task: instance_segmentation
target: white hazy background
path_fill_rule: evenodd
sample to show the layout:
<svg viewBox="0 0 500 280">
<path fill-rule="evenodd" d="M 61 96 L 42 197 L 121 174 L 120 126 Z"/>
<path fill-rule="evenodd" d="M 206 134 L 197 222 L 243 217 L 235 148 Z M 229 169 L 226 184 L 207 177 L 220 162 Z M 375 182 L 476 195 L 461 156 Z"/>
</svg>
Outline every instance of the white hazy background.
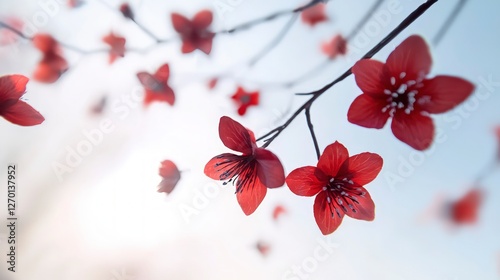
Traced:
<svg viewBox="0 0 500 280">
<path fill-rule="evenodd" d="M 257 211 L 247 218 L 238 206 L 232 185 L 226 187 L 203 176 L 204 164 L 215 155 L 227 151 L 218 138 L 217 127 L 220 116 L 231 116 L 260 135 L 273 128 L 305 101 L 293 93 L 312 91 L 337 77 L 398 24 L 423 1 L 396 1 L 400 10 L 376 31 L 362 33 L 352 41 L 349 55 L 332 63 L 320 74 L 290 89 L 272 85 L 297 77 L 324 60 L 318 44 L 338 33 L 348 34 L 374 1 L 349 1 L 331 0 L 326 8 L 331 21 L 311 28 L 298 21 L 281 44 L 252 69 L 243 63 L 272 40 L 289 18 L 284 17 L 235 34 L 215 37 L 212 55 L 208 57 L 200 53 L 181 55 L 179 42 L 157 46 L 147 54 L 128 53 L 112 65 L 107 64 L 107 54 L 83 55 L 64 49 L 71 68 L 56 84 L 49 85 L 30 80 L 25 99 L 47 118 L 42 125 L 25 129 L 0 119 L 0 202 L 0 279 L 46 280 L 266 279 L 357 279 L 422 280 L 499 279 L 500 245 L 500 196 L 498 171 L 482 182 L 487 194 L 478 225 L 452 230 L 437 221 L 422 223 L 418 219 L 439 194 L 446 193 L 451 198 L 461 197 L 475 177 L 494 157 L 498 144 L 491 129 L 500 123 L 498 85 L 490 94 L 480 79 L 499 81 L 500 1 L 469 1 L 439 46 L 431 48 L 434 61 L 432 74 L 458 75 L 477 84 L 475 96 L 455 110 L 434 118 L 446 137 L 444 142 L 434 144 L 429 152 L 418 153 L 396 139 L 388 126 L 382 130 L 370 130 L 347 123 L 348 106 L 360 92 L 352 76 L 326 93 L 312 106 L 312 116 L 321 149 L 337 140 L 346 145 L 352 155 L 366 151 L 379 153 L 384 159 L 384 167 L 378 178 L 367 186 L 376 204 L 376 220 L 370 223 L 346 218 L 336 232 L 326 238 L 320 234 L 312 213 L 313 198 L 296 197 L 285 187 L 270 191 Z M 32 16 L 44 11 L 43 4 L 52 1 L 0 0 L 0 14 L 2 18 L 14 15 L 32 23 L 39 32 L 48 32 L 61 41 L 85 49 L 103 48 L 102 37 L 112 30 L 127 38 L 127 48 L 143 48 L 154 42 L 132 23 L 99 1 L 89 0 L 79 9 L 69 9 L 63 0 L 44 25 L 35 23 Z M 284 9 L 296 7 L 306 1 L 228 0 L 200 0 L 178 1 L 133 0 L 129 2 L 139 22 L 163 39 L 174 35 L 169 16 L 175 10 L 190 17 L 201 8 L 213 8 L 217 1 L 224 4 L 237 3 L 231 10 L 214 18 L 214 30 L 226 28 Z M 131 102 L 127 116 L 112 111 L 141 87 L 134 74 L 140 71 L 154 72 L 165 61 L 172 66 L 170 84 L 178 97 L 174 108 L 159 102 L 145 109 L 140 102 Z M 287 173 L 295 168 L 316 163 L 316 158 L 305 120 L 302 114 L 269 147 L 283 162 Z M 399 43 L 411 34 L 419 34 L 430 41 L 458 1 L 440 1 L 374 57 L 383 61 Z M 6 167 L 10 163 L 18 164 L 17 187 L 17 261 L 15 273 L 7 271 Z M 17 45 L 0 47 L 0 75 L 17 73 L 30 76 L 41 56 L 29 41 L 21 40 Z M 65 163 L 68 149 L 75 149 L 85 138 L 83 132 L 98 129 L 102 119 L 109 119 L 115 128 L 60 181 L 51 167 L 54 162 Z M 172 159 L 183 172 L 177 188 L 168 196 L 156 192 L 159 162 Z M 239 117 L 230 97 L 239 83 L 249 90 L 261 90 L 261 106 L 249 108 L 247 116 Z M 223 79 L 212 93 L 206 88 L 206 78 L 234 66 L 235 80 Z M 109 105 L 102 116 L 91 116 L 88 109 L 104 95 L 108 96 Z M 271 220 L 272 210 L 279 203 L 288 210 L 278 221 Z M 259 240 L 270 244 L 270 253 L 264 258 L 254 247 Z M 325 242 L 332 244 L 324 260 L 315 259 L 315 254 Z M 397 170 L 412 157 L 420 161 L 404 174 Z M 402 175 L 404 181 L 391 184 L 387 179 L 388 174 Z M 187 217 L 179 211 L 187 207 L 197 210 Z M 379 10 L 386 11 L 393 0 L 387 0 Z M 118 8 L 120 1 L 106 1 L 107 5 Z M 301 267 L 302 275 L 291 273 L 294 266 Z"/>
</svg>

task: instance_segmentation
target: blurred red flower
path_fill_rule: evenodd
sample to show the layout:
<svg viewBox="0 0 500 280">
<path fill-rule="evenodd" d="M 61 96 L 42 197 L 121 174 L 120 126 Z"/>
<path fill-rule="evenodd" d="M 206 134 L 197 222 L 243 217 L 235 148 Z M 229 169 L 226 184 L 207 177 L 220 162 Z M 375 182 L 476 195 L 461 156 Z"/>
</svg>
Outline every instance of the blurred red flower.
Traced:
<svg viewBox="0 0 500 280">
<path fill-rule="evenodd" d="M 285 208 L 281 205 L 278 205 L 274 208 L 273 213 L 273 219 L 276 220 L 282 215 L 286 213 L 287 212 Z"/>
<path fill-rule="evenodd" d="M 212 43 L 215 33 L 211 32 L 209 29 L 213 19 L 213 15 L 211 11 L 207 10 L 202 10 L 196 14 L 192 20 L 190 20 L 183 16 L 177 13 L 172 13 L 171 18 L 174 29 L 179 33 L 183 43 L 181 48 L 182 53 L 190 53 L 197 49 L 198 49 L 208 55 L 211 51 L 212 47 Z"/>
<path fill-rule="evenodd" d="M 324 235 L 332 233 L 339 227 L 345 214 L 353 218 L 363 220 L 372 221 L 375 216 L 375 206 L 370 195 L 363 186 L 369 183 L 375 179 L 382 168 L 383 160 L 379 155 L 366 152 L 349 157 L 348 151 L 340 142 L 336 142 L 326 147 L 318 162 L 317 167 L 309 166 L 298 168 L 292 171 L 286 178 L 286 182 L 291 191 L 296 194 L 302 196 L 312 196 L 316 195 L 314 206 L 314 214 L 317 224 Z"/>
<path fill-rule="evenodd" d="M 322 52 L 326 55 L 327 55 L 329 59 L 333 60 L 334 59 L 339 55 L 345 55 L 347 52 L 347 42 L 343 36 L 339 34 L 335 36 L 331 39 L 322 43 L 321 48 Z"/>
<path fill-rule="evenodd" d="M 238 111 L 237 111 L 240 116 L 243 116 L 246 112 L 249 106 L 255 106 L 259 104 L 259 95 L 260 95 L 258 91 L 253 92 L 249 92 L 245 91 L 242 87 L 238 87 L 237 91 L 231 96 L 231 97 L 239 107 L 238 106 Z"/>
<path fill-rule="evenodd" d="M 434 137 L 434 124 L 430 114 L 435 114 L 447 112 L 468 98 L 474 90 L 474 85 L 461 78 L 449 76 L 437 76 L 431 79 L 425 78 L 430 71 L 432 62 L 431 56 L 427 43 L 419 36 L 413 35 L 402 42 L 389 56 L 386 63 L 370 59 L 364 59 L 357 62 L 352 69 L 357 84 L 363 92 L 351 105 L 348 112 L 348 120 L 352 123 L 369 128 L 382 128 L 391 116 L 393 120 L 391 126 L 394 135 L 400 140 L 417 150 L 425 150 L 431 145 Z"/>
<path fill-rule="evenodd" d="M 274 188 L 281 187 L 285 181 L 284 169 L 278 157 L 266 149 L 257 147 L 255 138 L 252 132 L 243 127 L 241 124 L 228 117 L 224 116 L 220 118 L 219 129 L 219 136 L 225 146 L 231 149 L 242 153 L 242 155 L 237 155 L 229 153 L 224 153 L 213 158 L 206 164 L 204 172 L 207 176 L 215 180 L 225 181 L 224 186 L 231 181 L 236 187 L 236 194 L 238 202 L 246 215 L 252 214 L 257 208 L 265 197 L 268 188 Z"/>
<path fill-rule="evenodd" d="M 68 64 L 66 60 L 62 57 L 62 54 L 59 43 L 50 35 L 46 34 L 36 34 L 33 39 L 33 45 L 42 52 L 42 58 L 34 72 L 33 77 L 36 80 L 41 82 L 50 83 L 56 82 L 61 76 L 68 68 Z"/>
<path fill-rule="evenodd" d="M 483 192 L 478 188 L 473 188 L 466 193 L 463 197 L 454 202 L 449 205 L 449 217 L 454 224 L 459 225 L 475 224 L 477 222 L 479 214 L 479 209 L 482 203 L 483 199 Z"/>
<path fill-rule="evenodd" d="M 122 14 L 124 17 L 129 19 L 134 20 L 134 14 L 128 3 L 124 3 L 122 4 L 121 4 L 119 9 Z"/>
<path fill-rule="evenodd" d="M 265 257 L 266 256 L 267 256 L 270 250 L 270 245 L 262 241 L 258 241 L 256 245 L 256 247 L 260 254 Z"/>
<path fill-rule="evenodd" d="M 8 75 L 0 77 L 0 116 L 13 123 L 22 126 L 32 126 L 40 124 L 44 121 L 44 117 L 37 111 L 29 105 L 20 99 L 24 94 L 26 90 L 26 85 L 29 80 L 27 77 L 20 75 Z"/>
<path fill-rule="evenodd" d="M 112 32 L 110 32 L 107 36 L 103 37 L 103 42 L 109 45 L 111 48 L 109 52 L 109 63 L 111 64 L 119 57 L 124 57 L 125 53 L 125 47 L 126 39 L 122 37 L 116 35 Z"/>
<path fill-rule="evenodd" d="M 322 3 L 318 3 L 318 4 L 308 8 L 301 12 L 301 18 L 304 23 L 311 26 L 314 26 L 319 23 L 323 22 L 328 21 L 328 17 L 325 12 L 326 8 L 326 4 Z"/>
<path fill-rule="evenodd" d="M 212 90 L 213 89 L 217 86 L 218 80 L 218 78 L 216 77 L 211 79 L 210 79 L 207 85 L 208 85 L 208 88 Z"/>
<path fill-rule="evenodd" d="M 174 105 L 175 100 L 175 96 L 173 91 L 168 84 L 168 80 L 170 75 L 169 65 L 164 63 L 153 75 L 146 72 L 139 72 L 137 76 L 143 86 L 144 86 L 145 90 L 144 104 L 148 105 L 151 103 L 156 101 L 161 102 L 166 102 L 171 105 Z"/>
<path fill-rule="evenodd" d="M 163 193 L 170 194 L 173 190 L 177 184 L 180 179 L 180 172 L 177 167 L 173 162 L 169 160 L 166 160 L 162 162 L 159 170 L 159 175 L 164 179 L 160 182 L 158 192 Z"/>
</svg>

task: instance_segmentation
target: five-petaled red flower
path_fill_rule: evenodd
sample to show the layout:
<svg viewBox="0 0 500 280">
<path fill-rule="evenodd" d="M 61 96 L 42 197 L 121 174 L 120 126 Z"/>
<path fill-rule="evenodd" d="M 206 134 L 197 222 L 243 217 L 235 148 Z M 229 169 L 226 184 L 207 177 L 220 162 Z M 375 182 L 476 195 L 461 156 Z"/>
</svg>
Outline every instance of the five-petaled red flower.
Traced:
<svg viewBox="0 0 500 280">
<path fill-rule="evenodd" d="M 326 7 L 326 4 L 322 3 L 318 3 L 313 6 L 306 9 L 301 13 L 301 18 L 304 23 L 310 25 L 310 26 L 314 26 L 319 23 L 323 22 L 328 21 L 328 16 L 327 16 L 325 11 Z"/>
<path fill-rule="evenodd" d="M 477 188 L 473 188 L 466 193 L 463 197 L 454 202 L 450 203 L 448 209 L 449 217 L 452 223 L 456 225 L 461 225 L 472 224 L 476 223 L 479 215 L 479 209 L 482 203 L 483 199 L 483 193 L 481 189 Z"/>
<path fill-rule="evenodd" d="M 321 45 L 321 49 L 324 54 L 328 56 L 328 58 L 332 60 L 336 58 L 337 56 L 341 55 L 345 55 L 347 52 L 347 42 L 345 38 L 342 35 L 338 34 L 331 39 L 322 43 Z"/>
<path fill-rule="evenodd" d="M 150 74 L 146 72 L 140 72 L 136 75 L 145 89 L 144 104 L 147 105 L 155 101 L 166 102 L 171 105 L 174 105 L 175 100 L 175 96 L 173 91 L 168 84 L 168 80 L 170 75 L 169 64 L 164 64 L 158 69 L 154 75 Z"/>
<path fill-rule="evenodd" d="M 171 18 L 174 29 L 179 33 L 182 40 L 182 53 L 190 53 L 198 49 L 208 55 L 211 51 L 212 47 L 212 41 L 216 33 L 211 32 L 209 29 L 213 19 L 213 15 L 211 11 L 207 10 L 202 10 L 196 14 L 192 20 L 190 20 L 183 16 L 177 13 L 172 13 Z"/>
<path fill-rule="evenodd" d="M 173 190 L 177 184 L 180 179 L 180 172 L 177 167 L 173 162 L 169 160 L 166 160 L 162 162 L 159 170 L 159 175 L 164 179 L 160 182 L 158 192 L 162 192 L 168 194 L 170 194 Z"/>
<path fill-rule="evenodd" d="M 40 124 L 44 121 L 44 117 L 29 105 L 20 99 L 24 94 L 26 90 L 26 85 L 29 80 L 27 77 L 20 75 L 9 75 L 0 77 L 0 116 L 15 124 L 23 126 L 32 126 Z"/>
<path fill-rule="evenodd" d="M 119 57 L 124 57 L 125 53 L 125 47 L 126 39 L 122 37 L 116 35 L 112 32 L 110 32 L 107 36 L 103 37 L 103 42 L 109 45 L 111 48 L 109 52 L 109 63 L 111 64 Z"/>
<path fill-rule="evenodd" d="M 66 60 L 62 57 L 62 53 L 58 42 L 51 36 L 47 34 L 38 34 L 34 36 L 33 41 L 34 46 L 41 51 L 43 55 L 42 59 L 39 63 L 33 74 L 33 78 L 38 81 L 48 83 L 52 83 L 58 80 L 63 73 L 68 69 L 68 64 Z"/>
<path fill-rule="evenodd" d="M 291 191 L 296 194 L 302 196 L 316 196 L 314 204 L 314 213 L 315 219 L 322 233 L 326 235 L 335 231 L 341 223 L 345 214 L 353 218 L 362 220 L 373 221 L 375 214 L 375 206 L 369 194 L 363 186 L 369 183 L 376 178 L 382 167 L 383 161 L 379 155 L 366 152 L 349 157 L 348 151 L 340 142 L 336 142 L 326 147 L 318 162 L 317 167 L 309 166 L 298 168 L 291 172 L 286 178 L 286 182 Z"/>
<path fill-rule="evenodd" d="M 265 197 L 268 188 L 276 188 L 282 186 L 285 181 L 284 169 L 277 156 L 268 150 L 257 147 L 254 135 L 239 123 L 228 117 L 224 116 L 220 118 L 219 129 L 219 136 L 225 146 L 231 149 L 242 153 L 242 155 L 237 155 L 229 153 L 225 153 L 212 158 L 205 166 L 204 173 L 209 177 L 216 180 L 225 181 L 224 184 L 231 182 L 236 186 L 236 194 L 238 202 L 246 215 L 252 214 L 257 208 Z"/>
<path fill-rule="evenodd" d="M 430 114 L 443 113 L 452 109 L 470 96 L 474 89 L 474 85 L 461 78 L 449 76 L 439 76 L 429 79 L 425 78 L 431 69 L 432 60 L 427 43 L 419 36 L 413 35 L 401 43 L 389 56 L 386 63 L 370 59 L 364 59 L 357 62 L 352 69 L 357 84 L 364 93 L 357 97 L 351 105 L 348 112 L 348 120 L 352 123 L 369 128 L 383 128 L 389 117 L 393 117 L 391 127 L 394 134 L 398 139 L 418 150 L 425 150 L 431 145 L 434 135 L 434 124 Z"/>
<path fill-rule="evenodd" d="M 248 107 L 251 106 L 255 106 L 259 104 L 259 92 L 257 91 L 253 92 L 249 92 L 245 91 L 242 87 L 238 87 L 237 91 L 231 96 L 231 97 L 239 107 L 238 106 L 238 111 L 237 111 L 240 116 L 243 116 L 246 112 Z"/>
</svg>

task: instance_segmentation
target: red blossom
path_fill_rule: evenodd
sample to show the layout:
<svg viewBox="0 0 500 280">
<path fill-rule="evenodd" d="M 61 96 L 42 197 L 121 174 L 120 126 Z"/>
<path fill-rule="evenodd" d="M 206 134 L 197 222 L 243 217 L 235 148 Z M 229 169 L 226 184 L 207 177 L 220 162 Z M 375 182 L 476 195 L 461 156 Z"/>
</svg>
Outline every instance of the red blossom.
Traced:
<svg viewBox="0 0 500 280">
<path fill-rule="evenodd" d="M 245 128 L 239 123 L 228 117 L 224 116 L 220 118 L 219 129 L 219 136 L 225 146 L 243 154 L 237 155 L 229 153 L 224 153 L 214 157 L 205 166 L 204 173 L 209 177 L 215 180 L 225 181 L 224 186 L 231 181 L 236 187 L 236 194 L 238 202 L 246 215 L 252 214 L 257 208 L 265 197 L 268 188 L 274 188 L 281 187 L 285 181 L 284 169 L 277 156 L 268 150 L 257 147 L 253 133 Z"/>
<path fill-rule="evenodd" d="M 90 109 L 91 114 L 96 115 L 100 115 L 103 113 L 106 106 L 108 102 L 107 97 L 108 96 L 102 96 L 99 100 L 99 101 L 92 105 Z"/>
<path fill-rule="evenodd" d="M 211 90 L 215 88 L 216 87 L 218 82 L 218 78 L 215 77 L 215 78 L 210 79 L 207 85 L 210 90 L 211 88 Z"/>
<path fill-rule="evenodd" d="M 171 105 L 174 105 L 175 100 L 175 96 L 172 88 L 168 84 L 168 80 L 170 75 L 169 64 L 164 64 L 157 70 L 155 74 L 150 74 L 146 72 L 139 72 L 137 76 L 143 86 L 144 86 L 145 90 L 144 104 L 148 105 L 153 102 L 166 102 Z"/>
<path fill-rule="evenodd" d="M 331 39 L 322 43 L 321 45 L 321 49 L 324 54 L 328 56 L 328 58 L 332 60 L 336 58 L 337 56 L 341 55 L 345 55 L 347 52 L 347 42 L 343 36 L 339 34 L 335 36 Z"/>
<path fill-rule="evenodd" d="M 128 3 L 124 3 L 122 4 L 121 4 L 119 9 L 122 14 L 124 17 L 129 19 L 134 20 L 134 14 Z"/>
<path fill-rule="evenodd" d="M 112 32 L 110 32 L 107 36 L 103 37 L 103 42 L 109 45 L 111 48 L 109 52 L 109 63 L 111 64 L 119 57 L 124 57 L 125 53 L 125 47 L 126 39 L 122 37 L 116 35 Z"/>
<path fill-rule="evenodd" d="M 315 5 L 302 11 L 301 16 L 302 21 L 306 24 L 312 26 L 310 27 L 314 26 L 319 23 L 323 22 L 328 21 L 328 17 L 325 11 L 326 9 L 326 4 L 322 3 L 319 3 Z"/>
<path fill-rule="evenodd" d="M 81 0 L 69 0 L 68 2 L 68 6 L 71 8 L 77 8 L 83 5 L 84 3 L 85 5 L 85 1 Z"/>
<path fill-rule="evenodd" d="M 456 201 L 451 203 L 448 208 L 449 212 L 449 217 L 452 222 L 457 225 L 461 225 L 474 224 L 477 222 L 479 214 L 479 209 L 482 203 L 483 199 L 483 192 L 478 188 L 474 188 L 469 191 L 461 198 Z"/>
<path fill-rule="evenodd" d="M 474 90 L 474 85 L 461 78 L 449 76 L 437 76 L 430 79 L 425 79 L 431 69 L 432 59 L 426 42 L 419 36 L 413 35 L 401 43 L 389 56 L 386 63 L 370 59 L 364 59 L 357 62 L 352 69 L 357 84 L 363 92 L 351 105 L 348 112 L 348 120 L 352 123 L 365 127 L 379 129 L 385 126 L 388 119 L 392 118 L 391 128 L 396 138 L 418 150 L 425 150 L 431 146 L 434 135 L 434 124 L 430 114 L 437 114 L 447 112 L 468 98 Z"/>
<path fill-rule="evenodd" d="M 34 36 L 33 41 L 34 46 L 42 52 L 42 58 L 34 72 L 33 78 L 38 81 L 48 83 L 52 83 L 58 80 L 61 76 L 68 68 L 68 64 L 66 60 L 62 56 L 62 52 L 59 43 L 51 36 L 47 34 L 38 34 Z"/>
<path fill-rule="evenodd" d="M 259 104 L 259 95 L 260 95 L 258 91 L 253 92 L 249 92 L 245 91 L 242 87 L 238 87 L 237 91 L 231 96 L 231 97 L 239 107 L 238 108 L 238 113 L 241 117 L 242 116 L 246 113 L 248 107 L 251 106 L 255 106 Z"/>
<path fill-rule="evenodd" d="M 32 126 L 40 124 L 44 121 L 44 117 L 39 112 L 20 99 L 25 94 L 27 82 L 30 80 L 26 77 L 21 75 L 8 75 L 0 77 L 0 116 L 13 123 L 22 126 Z"/>
<path fill-rule="evenodd" d="M 260 242 L 257 242 L 256 247 L 260 254 L 265 257 L 266 256 L 267 256 L 270 250 L 270 245 L 262 241 L 258 241 Z"/>
<path fill-rule="evenodd" d="M 281 205 L 278 205 L 274 208 L 273 213 L 273 219 L 276 220 L 282 215 L 286 213 L 287 212 L 285 208 Z"/>
<path fill-rule="evenodd" d="M 325 235 L 332 233 L 338 228 L 345 214 L 353 218 L 363 220 L 372 221 L 375 216 L 375 206 L 370 195 L 363 186 L 369 183 L 375 179 L 382 168 L 383 162 L 382 158 L 376 154 L 366 152 L 349 157 L 348 151 L 340 142 L 336 142 L 326 147 L 318 162 L 317 166 L 307 166 L 296 169 L 287 176 L 286 182 L 291 191 L 296 194 L 302 196 L 312 196 L 316 195 L 314 206 L 314 215 L 321 232 Z"/>
<path fill-rule="evenodd" d="M 177 13 L 172 13 L 171 18 L 174 29 L 179 33 L 182 40 L 182 53 L 190 53 L 197 49 L 198 49 L 208 55 L 211 51 L 212 47 L 212 43 L 215 33 L 211 32 L 209 29 L 213 19 L 213 15 L 211 11 L 207 10 L 202 10 L 196 14 L 192 20 L 190 20 L 183 16 Z"/>
<path fill-rule="evenodd" d="M 180 179 L 180 172 L 177 167 L 173 162 L 169 160 L 164 160 L 166 161 L 161 162 L 161 166 L 159 170 L 159 175 L 164 179 L 160 182 L 158 192 L 163 193 L 170 194 L 173 190 Z"/>
</svg>

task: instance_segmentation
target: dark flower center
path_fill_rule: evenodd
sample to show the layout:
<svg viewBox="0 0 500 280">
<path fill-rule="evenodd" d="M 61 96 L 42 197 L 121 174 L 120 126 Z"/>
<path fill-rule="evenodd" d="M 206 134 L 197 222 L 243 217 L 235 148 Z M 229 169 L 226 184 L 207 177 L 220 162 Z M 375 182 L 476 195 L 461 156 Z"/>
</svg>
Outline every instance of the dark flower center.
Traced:
<svg viewBox="0 0 500 280">
<path fill-rule="evenodd" d="M 219 176 L 219 180 L 224 181 L 223 185 L 230 183 L 236 184 L 236 192 L 242 192 L 244 188 L 253 187 L 256 181 L 257 177 L 257 166 L 256 162 L 255 157 L 251 155 L 247 156 L 243 156 L 231 155 L 229 156 L 225 155 L 223 156 L 219 156 L 216 158 L 224 158 L 225 160 L 215 164 L 215 168 L 217 172 L 223 171 Z"/>
<path fill-rule="evenodd" d="M 419 79 L 418 81 L 412 80 L 405 80 L 406 74 L 407 73 L 403 72 L 397 77 L 391 77 L 390 80 L 391 87 L 384 90 L 384 94 L 388 95 L 387 101 L 387 105 L 381 109 L 383 113 L 389 112 L 390 116 L 394 116 L 394 113 L 399 110 L 404 110 L 405 114 L 410 114 L 415 108 L 415 102 L 417 101 L 419 90 L 423 85 Z"/>
<path fill-rule="evenodd" d="M 325 191 L 327 195 L 327 202 L 332 218 L 336 214 L 340 219 L 341 215 L 339 209 L 339 208 L 345 213 L 352 211 L 354 214 L 357 211 L 354 206 L 354 204 L 359 204 L 357 197 L 364 197 L 366 193 L 355 183 L 347 178 L 340 179 L 338 178 L 331 178 L 329 183 L 323 187 L 323 191 Z"/>
</svg>

